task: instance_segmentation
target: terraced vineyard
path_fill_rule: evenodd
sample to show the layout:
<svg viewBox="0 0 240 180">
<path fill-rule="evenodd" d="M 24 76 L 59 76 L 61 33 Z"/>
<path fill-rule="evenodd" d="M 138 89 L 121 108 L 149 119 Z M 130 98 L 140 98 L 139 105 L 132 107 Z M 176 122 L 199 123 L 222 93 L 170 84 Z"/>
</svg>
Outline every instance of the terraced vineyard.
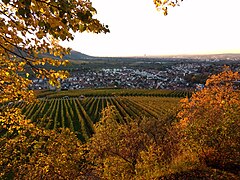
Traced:
<svg viewBox="0 0 240 180">
<path fill-rule="evenodd" d="M 97 122 L 101 117 L 101 111 L 109 105 L 113 105 L 116 111 L 117 121 L 121 123 L 125 123 L 132 119 L 135 119 L 145 117 L 161 119 L 172 114 L 175 114 L 178 107 L 179 98 L 148 97 L 144 97 L 138 96 L 134 97 L 128 96 L 130 97 L 87 97 L 82 99 L 78 98 L 65 98 L 41 99 L 38 103 L 28 104 L 28 105 L 22 102 L 14 105 L 14 106 L 22 109 L 22 113 L 28 118 L 39 125 L 44 127 L 48 129 L 65 128 L 65 127 L 69 128 L 76 133 L 80 140 L 85 141 L 94 133 L 94 129 L 93 124 Z"/>
</svg>

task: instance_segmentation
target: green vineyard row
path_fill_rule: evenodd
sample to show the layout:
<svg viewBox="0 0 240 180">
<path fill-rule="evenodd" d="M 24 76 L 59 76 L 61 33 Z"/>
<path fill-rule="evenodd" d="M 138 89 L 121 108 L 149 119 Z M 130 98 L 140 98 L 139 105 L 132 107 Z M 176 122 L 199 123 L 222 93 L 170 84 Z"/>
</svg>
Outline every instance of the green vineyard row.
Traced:
<svg viewBox="0 0 240 180">
<path fill-rule="evenodd" d="M 102 115 L 101 114 L 102 110 L 108 106 L 108 105 L 113 106 L 116 114 L 116 120 L 120 123 L 125 123 L 131 120 L 142 118 L 157 118 L 155 119 L 164 118 L 172 114 L 176 113 L 178 106 L 179 98 L 146 97 L 145 97 L 138 96 L 136 97 L 96 97 L 74 98 L 62 98 L 44 99 L 40 99 L 38 103 L 28 104 L 21 102 L 11 106 L 22 109 L 22 113 L 29 119 L 40 126 L 49 129 L 68 128 L 75 132 L 79 139 L 84 142 L 94 133 L 94 124 L 99 121 Z"/>
<path fill-rule="evenodd" d="M 57 91 L 36 91 L 36 96 L 39 98 L 45 97 L 50 98 L 59 98 L 67 96 L 70 97 L 78 97 L 82 95 L 88 97 L 104 97 L 119 96 L 123 97 L 128 96 L 145 96 L 164 97 L 180 97 L 178 98 L 186 97 L 190 97 L 193 93 L 190 91 L 163 90 L 151 89 L 153 90 L 143 89 L 82 89 L 80 90 L 72 90 L 56 92 Z"/>
</svg>

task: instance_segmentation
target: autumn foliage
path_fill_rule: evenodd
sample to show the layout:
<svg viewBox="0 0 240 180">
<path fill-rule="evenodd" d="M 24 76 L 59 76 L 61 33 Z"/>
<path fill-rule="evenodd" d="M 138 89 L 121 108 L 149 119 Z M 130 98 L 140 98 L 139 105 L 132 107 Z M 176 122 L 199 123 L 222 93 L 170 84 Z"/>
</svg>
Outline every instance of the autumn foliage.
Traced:
<svg viewBox="0 0 240 180">
<path fill-rule="evenodd" d="M 31 179 L 57 179 L 61 178 L 66 179 L 81 179 L 87 172 L 91 168 L 86 168 L 87 164 L 84 159 L 84 148 L 73 132 L 68 129 L 59 129 L 58 131 L 48 130 L 36 126 L 29 120 L 25 120 L 19 109 L 9 109 L 0 114 L 1 130 L 0 145 L 1 143 L 0 152 L 0 175 L 1 179 L 27 179 L 31 176 Z M 6 116 L 8 117 L 6 122 Z"/>
<path fill-rule="evenodd" d="M 172 157 L 174 150 L 169 150 L 174 147 L 172 144 L 168 143 L 170 139 L 169 126 L 173 121 L 173 119 L 169 119 L 169 124 L 164 126 L 165 119 L 152 120 L 150 119 L 137 119 L 128 123 L 119 124 L 116 120 L 116 115 L 112 107 L 107 107 L 104 112 L 103 117 L 96 125 L 96 132 L 88 144 L 90 158 L 95 165 L 96 171 L 99 176 L 104 179 L 132 179 L 137 178 L 150 179 L 159 176 L 158 172 L 165 168 L 170 161 Z M 161 127 L 163 129 L 154 129 L 154 126 Z"/>
<path fill-rule="evenodd" d="M 0 149 L 1 169 L 1 177 L 6 178 L 14 177 L 19 178 L 33 177 L 47 179 L 55 178 L 78 179 L 150 179 L 163 178 L 184 179 L 188 177 L 237 179 L 239 166 L 239 94 L 238 87 L 239 73 L 227 70 L 217 75 L 211 76 L 207 81 L 204 89 L 195 93 L 192 97 L 182 100 L 182 106 L 178 114 L 178 118 L 173 114 L 169 114 L 155 119 L 140 117 L 124 122 L 119 123 L 117 120 L 117 115 L 114 108 L 110 106 L 103 111 L 103 116 L 99 122 L 94 125 L 95 133 L 84 145 L 79 141 L 74 133 L 67 129 L 53 130 L 47 130 L 24 119 L 19 110 L 6 108 L 0 113 L 1 127 Z"/>
<path fill-rule="evenodd" d="M 59 78 L 63 79 L 68 76 L 68 72 L 64 71 L 47 70 L 41 66 L 47 64 L 55 66 L 66 65 L 68 61 L 56 61 L 50 58 L 42 58 L 40 54 L 47 53 L 62 58 L 64 54 L 70 53 L 70 49 L 63 48 L 57 43 L 61 40 L 70 40 L 74 39 L 73 33 L 78 31 L 83 32 L 85 31 L 94 33 L 109 32 L 108 28 L 100 23 L 97 19 L 93 18 L 93 15 L 96 14 L 96 10 L 92 7 L 92 3 L 88 0 L 75 1 L 71 0 L 66 1 L 58 0 L 4 0 L 0 2 L 0 88 L 0 104 L 11 101 L 26 100 L 30 100 L 34 98 L 33 92 L 28 90 L 28 86 L 31 82 L 28 78 L 29 74 L 33 74 L 39 78 L 48 78 L 51 85 L 59 85 Z"/>
<path fill-rule="evenodd" d="M 0 4 L 0 147 L 0 179 L 162 179 L 184 179 L 188 178 L 233 179 L 239 179 L 240 150 L 240 101 L 239 86 L 240 76 L 238 72 L 233 72 L 227 68 L 220 74 L 209 77 L 203 90 L 195 93 L 189 98 L 182 99 L 182 105 L 177 117 L 173 114 L 169 114 L 163 117 L 152 119 L 141 117 L 119 123 L 114 108 L 108 107 L 104 110 L 102 119 L 93 126 L 95 134 L 84 144 L 76 137 L 75 133 L 67 129 L 47 130 L 24 117 L 19 109 L 7 107 L 7 103 L 14 103 L 22 101 L 29 102 L 34 100 L 34 93 L 27 88 L 31 82 L 28 78 L 30 72 L 41 78 L 48 78 L 51 85 L 58 85 L 59 80 L 67 77 L 68 73 L 63 71 L 46 70 L 43 65 L 48 64 L 56 66 L 66 65 L 67 61 L 58 61 L 48 58 L 41 58 L 40 53 L 49 53 L 60 58 L 70 50 L 58 46 L 58 40 L 70 40 L 74 38 L 73 33 L 78 31 L 83 32 L 105 33 L 110 30 L 93 17 L 96 12 L 89 0 L 78 1 L 72 0 L 2 0 Z M 157 8 L 161 8 L 167 16 L 167 6 L 176 6 L 181 1 L 153 0 Z"/>
<path fill-rule="evenodd" d="M 217 75 L 213 75 L 207 80 L 205 88 L 201 91 L 197 92 L 189 99 L 182 100 L 182 111 L 178 115 L 181 119 L 179 125 L 179 127 L 183 133 L 183 143 L 188 148 L 197 153 L 200 159 L 208 166 L 218 167 L 221 168 L 239 167 L 240 158 L 240 151 L 239 153 L 240 146 L 239 142 L 240 136 L 240 94 L 238 89 L 240 77 L 239 73 L 228 69 Z"/>
<path fill-rule="evenodd" d="M 168 15 L 168 7 L 173 7 L 181 5 L 179 4 L 184 0 L 153 0 L 154 3 L 157 9 L 157 10 L 162 11 L 165 16 Z"/>
<path fill-rule="evenodd" d="M 170 116 L 156 120 L 150 119 L 136 119 L 126 124 L 119 124 L 116 120 L 114 109 L 109 108 L 104 111 L 104 116 L 96 126 L 96 133 L 90 140 L 88 144 L 90 161 L 95 165 L 96 172 L 98 176 L 104 179 L 145 179 L 166 178 L 175 179 L 198 178 L 211 178 L 237 179 L 239 172 L 239 136 L 240 98 L 238 89 L 240 77 L 238 72 L 233 72 L 226 67 L 224 71 L 217 75 L 212 75 L 207 81 L 204 89 L 193 94 L 192 98 L 186 98 L 182 100 L 181 110 L 178 113 L 177 118 Z"/>
<path fill-rule="evenodd" d="M 50 59 L 40 56 L 45 53 L 53 55 L 60 59 L 66 54 L 70 53 L 70 49 L 63 48 L 58 44 L 60 40 L 70 40 L 74 39 L 74 32 L 82 32 L 105 33 L 109 32 L 108 28 L 92 16 L 97 13 L 89 0 L 79 0 L 81 1 L 69 0 L 4 0 L 0 2 L 0 151 L 0 179 L 26 179 L 31 177 L 33 179 L 74 179 L 79 178 L 84 174 L 81 170 L 82 156 L 80 145 L 80 141 L 76 138 L 74 133 L 64 129 L 59 133 L 55 131 L 47 130 L 37 126 L 23 116 L 19 109 L 10 109 L 6 106 L 10 103 L 27 102 L 31 102 L 35 100 L 34 93 L 28 88 L 31 83 L 29 79 L 30 75 L 40 78 L 47 78 L 50 85 L 59 86 L 59 79 L 65 79 L 69 74 L 65 71 L 48 70 L 43 67 L 46 64 L 53 66 L 67 65 L 68 61 Z"/>
</svg>

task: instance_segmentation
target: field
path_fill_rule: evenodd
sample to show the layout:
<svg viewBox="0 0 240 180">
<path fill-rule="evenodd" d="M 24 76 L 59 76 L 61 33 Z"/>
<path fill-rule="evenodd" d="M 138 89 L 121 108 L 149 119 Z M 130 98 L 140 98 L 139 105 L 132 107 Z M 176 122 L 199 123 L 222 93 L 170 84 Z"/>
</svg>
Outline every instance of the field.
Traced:
<svg viewBox="0 0 240 180">
<path fill-rule="evenodd" d="M 46 99 L 47 98 L 41 98 L 37 103 L 27 104 L 23 102 L 13 105 L 15 107 L 22 109 L 22 113 L 28 118 L 39 125 L 48 129 L 69 128 L 77 134 L 78 138 L 82 141 L 86 141 L 94 132 L 94 125 L 101 117 L 101 113 L 103 109 L 109 105 L 113 105 L 115 110 L 118 122 L 123 123 L 130 121 L 132 119 L 137 119 L 145 117 L 148 118 L 164 119 L 165 117 L 176 114 L 180 98 L 152 97 L 154 96 L 130 96 L 122 97 L 106 96 L 104 97 L 88 97 L 82 98 L 70 97 Z"/>
</svg>

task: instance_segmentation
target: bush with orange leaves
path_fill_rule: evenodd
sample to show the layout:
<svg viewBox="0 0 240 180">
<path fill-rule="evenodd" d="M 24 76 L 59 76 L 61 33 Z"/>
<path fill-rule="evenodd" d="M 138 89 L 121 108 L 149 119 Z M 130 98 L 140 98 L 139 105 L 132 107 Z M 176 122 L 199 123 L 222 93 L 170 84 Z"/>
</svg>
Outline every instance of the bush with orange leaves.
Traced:
<svg viewBox="0 0 240 180">
<path fill-rule="evenodd" d="M 240 140 L 240 94 L 236 84 L 240 79 L 240 73 L 232 71 L 226 67 L 222 73 L 209 77 L 203 90 L 197 92 L 189 99 L 187 98 L 182 101 L 182 109 L 178 115 L 180 118 L 179 127 L 182 133 L 183 137 L 182 141 L 184 146 L 197 154 L 199 158 L 205 165 L 217 168 L 223 169 L 238 170 L 240 163 Z"/>
</svg>

